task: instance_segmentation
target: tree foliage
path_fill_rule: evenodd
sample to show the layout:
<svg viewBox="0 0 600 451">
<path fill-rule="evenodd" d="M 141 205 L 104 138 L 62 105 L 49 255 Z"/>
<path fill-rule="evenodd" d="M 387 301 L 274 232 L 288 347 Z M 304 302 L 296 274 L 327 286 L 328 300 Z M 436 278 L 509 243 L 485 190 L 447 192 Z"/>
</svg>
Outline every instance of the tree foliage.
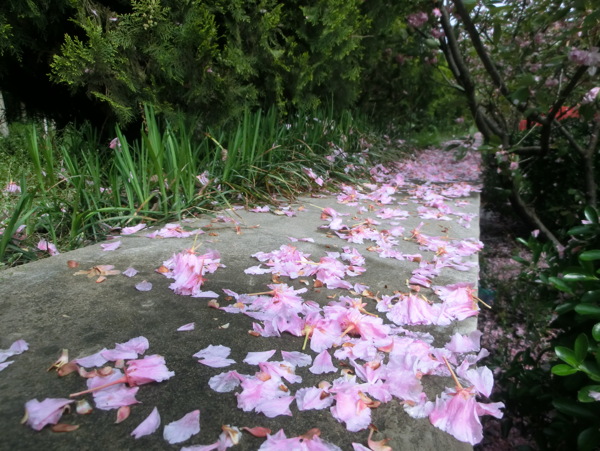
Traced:
<svg viewBox="0 0 600 451">
<path fill-rule="evenodd" d="M 598 67 L 600 63 L 600 2 L 596 0 L 559 1 L 553 0 L 505 2 L 491 0 L 481 1 L 436 1 L 432 11 L 416 11 L 406 19 L 416 34 L 444 57 L 453 79 L 455 89 L 463 94 L 475 123 L 485 138 L 489 149 L 497 151 L 495 158 L 488 158 L 497 186 L 507 194 L 516 210 L 558 246 L 563 246 L 562 240 L 567 229 L 572 226 L 584 204 L 595 205 L 597 201 L 597 151 L 600 132 L 600 117 L 597 91 L 591 90 L 598 85 Z"/>
<path fill-rule="evenodd" d="M 246 107 L 278 105 L 282 109 L 309 109 L 325 104 L 332 99 L 342 107 L 351 104 L 357 96 L 361 73 L 361 36 L 368 26 L 368 22 L 360 10 L 360 1 L 318 0 L 307 3 L 270 0 L 245 1 L 153 0 L 134 0 L 120 11 L 98 2 L 80 3 L 74 20 L 82 31 L 82 36 L 66 35 L 59 53 L 54 56 L 52 64 L 52 79 L 76 89 L 84 89 L 93 97 L 110 105 L 121 121 L 127 122 L 137 115 L 139 106 L 143 102 L 154 105 L 163 111 L 196 112 L 213 122 L 232 116 Z"/>
</svg>

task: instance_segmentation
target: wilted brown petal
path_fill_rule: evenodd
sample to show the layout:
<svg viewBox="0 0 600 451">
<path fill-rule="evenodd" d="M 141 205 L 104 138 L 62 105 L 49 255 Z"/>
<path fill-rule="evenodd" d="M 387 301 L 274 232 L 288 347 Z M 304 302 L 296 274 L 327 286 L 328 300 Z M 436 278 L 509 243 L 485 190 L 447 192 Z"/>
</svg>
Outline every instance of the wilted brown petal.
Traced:
<svg viewBox="0 0 600 451">
<path fill-rule="evenodd" d="M 79 425 L 75 425 L 60 423 L 52 426 L 51 429 L 54 432 L 71 432 L 77 430 L 79 427 Z"/>
<path fill-rule="evenodd" d="M 247 432 L 256 437 L 263 438 L 267 436 L 269 434 L 271 434 L 271 429 L 270 429 L 263 427 L 256 427 L 252 428 L 246 427 L 242 427 L 241 429 Z"/>
</svg>

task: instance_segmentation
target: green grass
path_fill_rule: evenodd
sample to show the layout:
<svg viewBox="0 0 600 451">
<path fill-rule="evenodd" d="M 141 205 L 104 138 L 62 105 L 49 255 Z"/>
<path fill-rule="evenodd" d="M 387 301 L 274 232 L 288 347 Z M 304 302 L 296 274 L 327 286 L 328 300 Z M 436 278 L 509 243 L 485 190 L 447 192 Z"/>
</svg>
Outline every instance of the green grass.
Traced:
<svg viewBox="0 0 600 451">
<path fill-rule="evenodd" d="M 0 192 L 0 256 L 0 265 L 10 266 L 41 257 L 35 246 L 41 238 L 54 243 L 62 252 L 104 239 L 111 229 L 143 222 L 152 224 L 206 213 L 228 204 L 277 203 L 317 187 L 302 169 L 308 167 L 333 184 L 365 175 L 357 171 L 346 173 L 348 163 L 364 168 L 365 144 L 378 135 L 365 133 L 364 123 L 347 112 L 336 117 L 328 111 L 314 117 L 300 114 L 282 119 L 275 110 L 246 112 L 239 120 L 220 130 L 198 130 L 193 127 L 193 121 L 182 119 L 169 124 L 156 117 L 148 106 L 144 110 L 144 127 L 135 139 L 127 138 L 118 129 L 114 132 L 120 144 L 111 150 L 90 125 L 45 133 L 34 124 L 13 124 L 10 138 L 0 141 L 0 156 L 6 163 L 0 171 L 0 190 L 10 181 L 21 180 L 22 194 Z M 26 239 L 17 240 L 14 236 L 20 226 L 25 226 Z M 200 174 L 207 174 L 207 184 L 199 179 Z M 390 156 L 385 144 L 378 147 Z"/>
</svg>

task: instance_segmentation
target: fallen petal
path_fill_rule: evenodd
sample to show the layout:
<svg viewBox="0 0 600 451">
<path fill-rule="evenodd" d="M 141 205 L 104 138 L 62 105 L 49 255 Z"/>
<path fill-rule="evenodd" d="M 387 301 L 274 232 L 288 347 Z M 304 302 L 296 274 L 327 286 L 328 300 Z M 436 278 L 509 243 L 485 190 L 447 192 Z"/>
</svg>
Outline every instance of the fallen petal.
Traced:
<svg viewBox="0 0 600 451">
<path fill-rule="evenodd" d="M 151 413 L 132 431 L 131 435 L 137 439 L 144 436 L 154 433 L 158 428 L 160 426 L 161 420 L 158 410 L 155 406 Z"/>
<path fill-rule="evenodd" d="M 131 409 L 129 405 L 125 406 L 120 406 L 117 412 L 117 418 L 115 424 L 118 424 L 122 422 L 128 418 L 131 412 Z"/>
<path fill-rule="evenodd" d="M 267 435 L 271 434 L 271 429 L 263 427 L 255 427 L 251 428 L 247 427 L 242 427 L 241 429 L 247 432 L 256 437 L 262 438 L 267 437 Z"/>
<path fill-rule="evenodd" d="M 79 367 L 78 366 L 75 362 L 72 361 L 62 366 L 57 370 L 57 374 L 61 377 L 65 376 L 73 372 L 74 372 L 78 371 Z"/>
<path fill-rule="evenodd" d="M 38 431 L 48 424 L 56 424 L 69 404 L 74 401 L 70 399 L 54 398 L 47 398 L 40 402 L 36 399 L 32 399 L 25 404 L 26 416 L 25 421 L 27 425 Z"/>
<path fill-rule="evenodd" d="M 145 291 L 150 291 L 152 288 L 152 283 L 148 282 L 145 280 L 135 285 L 135 287 L 138 291 L 147 292 Z"/>
<path fill-rule="evenodd" d="M 193 323 L 189 323 L 178 328 L 177 331 L 190 331 L 195 329 L 195 322 L 191 322 Z"/>
<path fill-rule="evenodd" d="M 60 423 L 60 424 L 53 425 L 51 428 L 53 432 L 71 432 L 77 430 L 79 427 L 79 425 L 75 425 L 67 424 Z"/>
<path fill-rule="evenodd" d="M 121 246 L 121 241 L 119 240 L 116 241 L 108 243 L 104 243 L 100 245 L 103 251 L 113 251 L 117 249 Z"/>
<path fill-rule="evenodd" d="M 92 406 L 91 406 L 87 400 L 83 399 L 76 402 L 76 410 L 77 414 L 82 415 L 90 414 L 93 410 Z"/>
<path fill-rule="evenodd" d="M 192 436 L 200 432 L 200 410 L 194 410 L 180 419 L 166 425 L 163 432 L 163 437 L 168 443 L 173 444 L 182 442 L 188 439 Z"/>
</svg>

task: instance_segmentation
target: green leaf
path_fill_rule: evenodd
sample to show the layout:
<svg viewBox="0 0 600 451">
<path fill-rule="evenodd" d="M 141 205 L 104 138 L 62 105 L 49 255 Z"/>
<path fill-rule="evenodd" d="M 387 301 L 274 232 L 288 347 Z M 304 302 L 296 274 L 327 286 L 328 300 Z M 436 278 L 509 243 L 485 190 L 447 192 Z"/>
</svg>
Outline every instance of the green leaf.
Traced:
<svg viewBox="0 0 600 451">
<path fill-rule="evenodd" d="M 564 292 L 571 293 L 572 295 L 573 292 L 570 286 L 565 283 L 562 279 L 555 277 L 550 277 L 548 280 L 553 286 L 559 290 Z"/>
<path fill-rule="evenodd" d="M 589 206 L 584 209 L 584 215 L 586 219 L 592 223 L 597 224 L 598 224 L 599 220 L 598 213 L 596 209 L 592 207 Z"/>
<path fill-rule="evenodd" d="M 577 304 L 576 304 L 572 302 L 569 302 L 558 305 L 555 310 L 558 315 L 562 315 L 570 311 L 572 311 Z"/>
<path fill-rule="evenodd" d="M 580 314 L 582 315 L 591 316 L 596 318 L 600 318 L 600 306 L 596 305 L 586 304 L 580 304 L 575 307 L 575 311 Z"/>
<path fill-rule="evenodd" d="M 583 225 L 579 226 L 576 226 L 570 229 L 569 229 L 567 233 L 571 235 L 583 235 L 593 233 L 593 229 L 588 225 Z"/>
<path fill-rule="evenodd" d="M 583 261 L 589 261 L 600 260 L 600 250 L 589 250 L 583 252 L 579 255 L 579 259 Z"/>
<path fill-rule="evenodd" d="M 592 337 L 598 342 L 600 342 L 600 322 L 594 325 L 592 329 Z"/>
<path fill-rule="evenodd" d="M 597 401 L 597 400 L 591 397 L 589 393 L 592 392 L 590 391 L 600 393 L 600 385 L 591 385 L 583 387 L 579 390 L 578 395 L 578 400 L 581 402 L 592 402 Z"/>
<path fill-rule="evenodd" d="M 567 415 L 590 419 L 596 421 L 596 414 L 588 409 L 585 405 L 578 404 L 577 402 L 570 399 L 555 399 L 552 403 L 555 408 L 561 412 Z"/>
<path fill-rule="evenodd" d="M 587 303 L 598 302 L 600 301 L 600 290 L 594 290 L 586 292 L 581 298 L 581 302 L 583 303 Z"/>
<path fill-rule="evenodd" d="M 577 440 L 578 451 L 591 451 L 595 450 L 600 442 L 600 431 L 597 426 L 593 426 L 581 432 L 578 437 Z"/>
<path fill-rule="evenodd" d="M 576 341 L 575 339 L 574 350 L 575 357 L 578 361 L 582 362 L 584 361 L 588 351 L 589 342 L 587 337 L 585 333 L 578 334 Z"/>
<path fill-rule="evenodd" d="M 512 259 L 517 262 L 527 266 L 531 263 L 529 261 L 519 256 L 513 256 Z"/>
<path fill-rule="evenodd" d="M 575 353 L 570 349 L 566 347 L 562 346 L 555 346 L 555 352 L 558 358 L 562 360 L 573 367 L 577 367 L 581 362 L 581 361 L 577 359 Z"/>
<path fill-rule="evenodd" d="M 554 374 L 558 376 L 568 376 L 577 373 L 578 371 L 577 369 L 565 364 L 560 364 L 553 366 L 551 369 L 552 374 Z"/>
<path fill-rule="evenodd" d="M 580 282 L 589 281 L 595 281 L 600 280 L 596 276 L 580 273 L 568 273 L 563 276 L 564 281 L 569 281 Z"/>
</svg>

